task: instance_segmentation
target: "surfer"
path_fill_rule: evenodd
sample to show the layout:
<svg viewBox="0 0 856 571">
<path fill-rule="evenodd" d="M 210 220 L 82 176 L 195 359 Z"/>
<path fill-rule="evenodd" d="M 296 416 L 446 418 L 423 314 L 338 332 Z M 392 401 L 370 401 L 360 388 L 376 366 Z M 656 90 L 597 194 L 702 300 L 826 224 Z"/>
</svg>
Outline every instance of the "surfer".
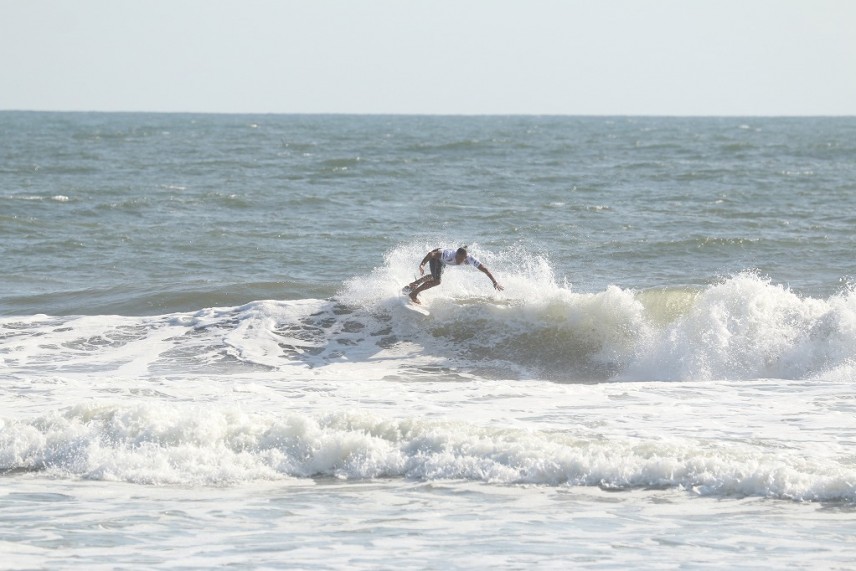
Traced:
<svg viewBox="0 0 856 571">
<path fill-rule="evenodd" d="M 438 248 L 428 252 L 419 265 L 420 278 L 411 283 L 403 289 L 404 293 L 409 295 L 412 302 L 416 304 L 422 304 L 418 299 L 418 294 L 428 289 L 440 285 L 442 273 L 447 264 L 458 265 L 471 265 L 485 274 L 490 278 L 495 289 L 500 291 L 504 289 L 493 276 L 487 267 L 482 264 L 467 252 L 466 247 L 461 247 L 456 250 Z M 425 275 L 424 265 L 429 263 L 430 275 Z"/>
</svg>

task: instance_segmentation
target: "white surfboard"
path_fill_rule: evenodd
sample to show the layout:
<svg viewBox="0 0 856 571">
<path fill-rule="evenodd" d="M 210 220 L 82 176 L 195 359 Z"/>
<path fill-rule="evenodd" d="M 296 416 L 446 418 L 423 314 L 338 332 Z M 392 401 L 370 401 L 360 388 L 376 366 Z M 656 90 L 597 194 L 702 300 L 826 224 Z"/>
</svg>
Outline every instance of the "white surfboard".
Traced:
<svg viewBox="0 0 856 571">
<path fill-rule="evenodd" d="M 430 316 L 430 312 L 426 309 L 412 302 L 408 295 L 402 295 L 402 305 L 406 308 L 410 310 L 421 314 L 426 316 Z"/>
</svg>

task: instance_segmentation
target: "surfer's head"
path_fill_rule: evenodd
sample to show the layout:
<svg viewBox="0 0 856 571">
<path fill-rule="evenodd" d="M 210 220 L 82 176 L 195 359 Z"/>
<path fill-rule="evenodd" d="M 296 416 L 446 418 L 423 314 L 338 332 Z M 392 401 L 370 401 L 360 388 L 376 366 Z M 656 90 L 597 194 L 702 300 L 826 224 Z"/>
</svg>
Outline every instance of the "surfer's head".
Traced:
<svg viewBox="0 0 856 571">
<path fill-rule="evenodd" d="M 455 257 L 456 264 L 462 264 L 466 260 L 468 253 L 465 247 L 462 247 L 457 249 Z"/>
</svg>

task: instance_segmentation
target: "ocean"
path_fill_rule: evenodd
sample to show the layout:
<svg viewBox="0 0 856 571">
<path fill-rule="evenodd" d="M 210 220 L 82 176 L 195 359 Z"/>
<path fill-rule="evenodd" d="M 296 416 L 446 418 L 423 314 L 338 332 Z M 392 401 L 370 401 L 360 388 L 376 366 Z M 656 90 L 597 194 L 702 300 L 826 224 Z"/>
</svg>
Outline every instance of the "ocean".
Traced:
<svg viewBox="0 0 856 571">
<path fill-rule="evenodd" d="M 8 569 L 212 569 L 856 569 L 856 236 L 856 118 L 432 116 L 322 116 L 0 112 L 0 567 Z M 401 293 L 428 250 L 464 246 L 505 286 L 502 292 L 473 267 L 447 267 L 440 285 L 420 294 L 427 316 L 409 310 Z"/>
</svg>

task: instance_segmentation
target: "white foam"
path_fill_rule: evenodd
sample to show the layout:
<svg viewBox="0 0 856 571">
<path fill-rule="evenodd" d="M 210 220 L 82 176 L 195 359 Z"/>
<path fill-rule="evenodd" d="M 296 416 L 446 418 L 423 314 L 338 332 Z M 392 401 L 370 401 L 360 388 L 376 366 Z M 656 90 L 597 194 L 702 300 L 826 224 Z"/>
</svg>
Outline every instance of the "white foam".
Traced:
<svg viewBox="0 0 856 571">
<path fill-rule="evenodd" d="M 628 432 L 597 432 L 586 426 L 568 424 L 563 431 L 525 428 L 453 418 L 398 417 L 362 411 L 265 413 L 224 405 L 178 405 L 161 403 L 136 404 L 86 403 L 28 420 L 4 422 L 0 444 L 0 467 L 39 470 L 54 476 L 123 481 L 145 484 L 220 485 L 254 481 L 324 476 L 348 480 L 403 478 L 426 481 L 463 479 L 491 483 L 560 486 L 595 486 L 618 489 L 655 486 L 684 489 L 700 495 L 761 496 L 802 500 L 856 500 L 856 469 L 826 456 L 799 451 L 800 444 L 792 441 L 793 451 L 745 442 L 662 435 L 643 439 Z"/>
<path fill-rule="evenodd" d="M 848 291 L 825 300 L 799 296 L 785 287 L 753 274 L 740 274 L 701 291 L 687 312 L 665 327 L 648 329 L 648 339 L 640 343 L 636 358 L 624 378 L 650 378 L 684 380 L 697 379 L 810 378 L 847 365 L 856 355 L 856 296 Z"/>
</svg>

